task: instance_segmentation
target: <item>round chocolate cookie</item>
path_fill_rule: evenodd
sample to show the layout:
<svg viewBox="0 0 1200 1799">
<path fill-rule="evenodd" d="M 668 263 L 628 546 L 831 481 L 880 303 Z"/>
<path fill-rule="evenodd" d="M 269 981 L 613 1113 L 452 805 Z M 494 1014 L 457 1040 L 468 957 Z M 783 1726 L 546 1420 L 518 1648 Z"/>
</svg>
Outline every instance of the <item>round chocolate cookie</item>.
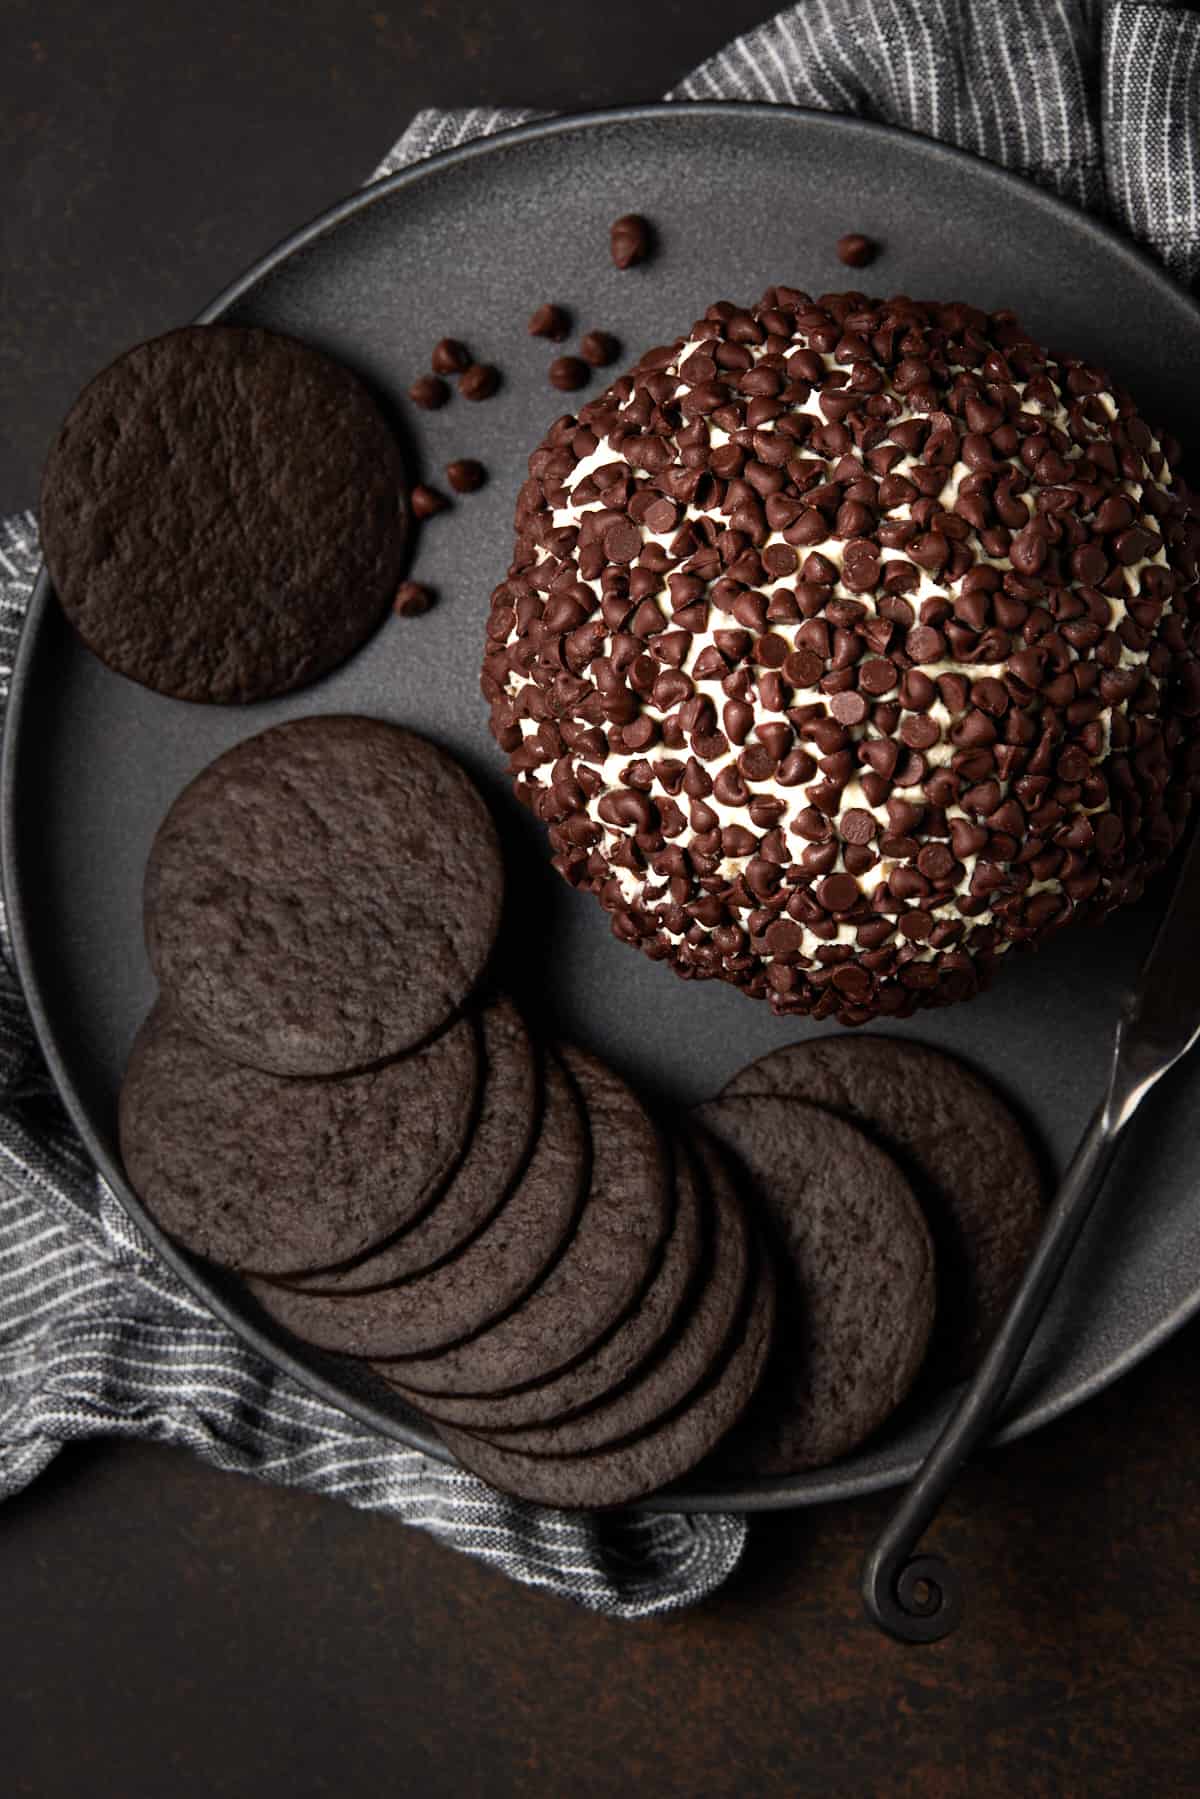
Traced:
<svg viewBox="0 0 1200 1799">
<path fill-rule="evenodd" d="M 131 349 L 93 380 L 72 406 L 49 455 L 42 482 L 39 517 L 44 554 L 64 610 L 91 650 L 116 671 L 171 697 L 224 704 L 262 700 L 308 683 L 340 663 L 368 637 L 390 607 L 405 557 L 405 478 L 398 444 L 366 386 L 350 370 L 303 344 L 262 330 L 210 325 L 184 327 Z"/>
<path fill-rule="evenodd" d="M 1179 468 L 1180 446 L 1143 422 L 1130 395 L 1096 368 L 1042 351 L 1006 311 L 773 287 L 750 308 L 720 302 L 573 416 L 562 417 L 529 459 L 508 578 L 494 591 L 481 684 L 521 798 L 548 827 L 555 867 L 609 910 L 615 935 L 692 979 L 724 978 L 781 1011 L 856 1023 L 970 996 L 1007 952 L 1135 899 L 1181 837 L 1200 778 L 1199 515 Z"/>
<path fill-rule="evenodd" d="M 178 796 L 155 837 L 145 874 L 144 919 L 148 956 L 165 993 L 196 1034 L 237 1060 L 283 1074 L 315 1075 L 362 1067 L 410 1048 L 440 1028 L 471 992 L 491 951 L 502 905 L 503 871 L 495 828 L 477 789 L 456 762 L 426 739 L 388 723 L 356 716 L 315 716 L 281 724 L 235 746 L 203 770 Z"/>
<path fill-rule="evenodd" d="M 474 1131 L 464 1154 L 434 1204 L 401 1234 L 351 1267 L 318 1272 L 286 1282 L 301 1292 L 347 1294 L 366 1292 L 430 1270 L 465 1244 L 494 1215 L 527 1161 L 537 1128 L 540 1102 L 540 1073 L 536 1049 L 516 1008 L 503 997 L 486 1006 L 479 1018 L 482 1052 L 481 1096 Z"/>
<path fill-rule="evenodd" d="M 575 1232 L 555 1263 L 519 1304 L 487 1330 L 437 1356 L 407 1358 L 397 1374 L 417 1397 L 424 1393 L 483 1394 L 497 1392 L 551 1378 L 593 1348 L 639 1299 L 654 1273 L 672 1219 L 673 1189 L 669 1161 L 652 1121 L 630 1089 L 614 1072 L 589 1055 L 570 1047 L 560 1052 L 584 1107 L 591 1137 L 591 1165 L 588 1190 Z"/>
<path fill-rule="evenodd" d="M 669 1336 L 684 1306 L 691 1304 L 712 1233 L 705 1215 L 710 1207 L 700 1188 L 691 1158 L 677 1141 L 673 1146 L 675 1205 L 672 1225 L 655 1277 L 633 1310 L 587 1355 L 547 1381 L 504 1394 L 469 1396 L 410 1394 L 403 1384 L 403 1365 L 377 1364 L 377 1371 L 436 1421 L 489 1434 L 545 1425 L 576 1413 L 613 1392 L 656 1353 Z"/>
<path fill-rule="evenodd" d="M 442 1426 L 438 1432 L 463 1465 L 499 1489 L 532 1502 L 568 1508 L 605 1508 L 629 1503 L 682 1477 L 708 1454 L 736 1422 L 751 1401 L 769 1356 L 775 1319 L 775 1286 L 768 1261 L 760 1259 L 755 1285 L 733 1344 L 710 1378 L 674 1412 L 641 1435 L 593 1453 L 559 1458 L 536 1457 L 508 1450 L 498 1441 L 488 1441 Z"/>
<path fill-rule="evenodd" d="M 552 1263 L 574 1231 L 588 1170 L 587 1123 L 572 1083 L 553 1060 L 546 1061 L 545 1102 L 536 1144 L 524 1173 L 492 1220 L 455 1255 L 423 1275 L 367 1293 L 334 1295 L 301 1292 L 254 1279 L 247 1283 L 264 1311 L 297 1336 L 320 1348 L 365 1359 L 432 1353 L 479 1331 L 517 1303 Z"/>
<path fill-rule="evenodd" d="M 646 1432 L 668 1416 L 718 1367 L 728 1349 L 754 1268 L 744 1207 L 718 1157 L 702 1150 L 712 1178 L 707 1267 L 680 1328 L 661 1345 L 660 1352 L 620 1388 L 568 1420 L 498 1436 L 499 1446 L 526 1454 L 557 1457 L 595 1451 Z"/>
<path fill-rule="evenodd" d="M 930 1371 L 950 1380 L 970 1373 L 993 1338 L 1040 1233 L 1043 1209 L 1041 1181 L 1035 1155 L 1016 1117 L 990 1087 L 954 1058 L 920 1044 L 870 1036 L 824 1038 L 782 1047 L 744 1068 L 724 1087 L 722 1100 L 769 1094 L 818 1106 L 862 1128 L 899 1163 L 917 1193 L 934 1241 L 938 1291 L 937 1318 L 927 1361 Z"/>
<path fill-rule="evenodd" d="M 856 1129 L 819 1109 L 771 1097 L 715 1100 L 696 1109 L 697 1118 L 734 1154 L 771 1226 L 781 1261 L 780 1330 L 770 1370 L 751 1412 L 721 1455 L 722 1470 L 764 1476 L 820 1466 L 847 1453 L 874 1431 L 907 1394 L 921 1366 L 935 1315 L 935 1279 L 931 1239 L 909 1185 L 893 1162 Z"/>
<path fill-rule="evenodd" d="M 194 1036 L 160 1004 L 142 1026 L 130 1057 L 120 1095 L 119 1126 L 121 1149 L 131 1184 L 164 1229 L 195 1252 L 236 1269 L 281 1275 L 345 1262 L 362 1255 L 428 1206 L 467 1143 L 472 1128 L 478 1075 L 478 1050 L 473 1026 L 460 1019 L 419 1052 L 359 1075 L 327 1080 L 287 1080 L 230 1062 Z"/>
</svg>

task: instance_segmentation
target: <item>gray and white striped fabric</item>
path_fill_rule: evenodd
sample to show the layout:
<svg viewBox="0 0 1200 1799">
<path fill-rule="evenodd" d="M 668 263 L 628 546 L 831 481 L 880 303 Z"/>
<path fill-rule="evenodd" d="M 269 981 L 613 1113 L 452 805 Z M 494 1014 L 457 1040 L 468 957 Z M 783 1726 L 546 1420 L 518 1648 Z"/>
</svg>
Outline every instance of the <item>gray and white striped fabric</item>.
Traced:
<svg viewBox="0 0 1200 1799">
<path fill-rule="evenodd" d="M 870 118 L 953 143 L 1036 181 L 1081 207 L 1106 213 L 1188 284 L 1200 274 L 1200 19 L 1183 7 L 1133 0 L 803 0 L 732 43 L 680 82 L 667 99 L 768 101 Z M 481 108 L 420 113 L 375 173 L 385 175 L 427 155 L 540 115 L 529 111 Z"/>
<path fill-rule="evenodd" d="M 731 1517 L 574 1517 L 503 1500 L 471 1477 L 375 1436 L 260 1361 L 200 1305 L 140 1237 L 98 1178 L 61 1110 L 37 1052 L 0 927 L 0 1499 L 32 1481 L 64 1442 L 99 1434 L 147 1437 L 187 1445 L 215 1466 L 335 1496 L 414 1524 L 530 1585 L 542 1586 L 614 1617 L 642 1617 L 694 1602 L 718 1586 L 736 1566 L 745 1540 L 745 1521 Z M 937 136 L 1004 164 L 1082 206 L 1105 211 L 1187 282 L 1200 273 L 1200 20 L 1173 6 L 1097 0 L 802 0 L 689 75 L 668 98 L 775 101 L 861 115 Z M 0 522 L 0 709 L 38 562 L 34 519 L 28 513 Z M 518 110 L 419 113 L 374 176 L 535 115 Z"/>
</svg>

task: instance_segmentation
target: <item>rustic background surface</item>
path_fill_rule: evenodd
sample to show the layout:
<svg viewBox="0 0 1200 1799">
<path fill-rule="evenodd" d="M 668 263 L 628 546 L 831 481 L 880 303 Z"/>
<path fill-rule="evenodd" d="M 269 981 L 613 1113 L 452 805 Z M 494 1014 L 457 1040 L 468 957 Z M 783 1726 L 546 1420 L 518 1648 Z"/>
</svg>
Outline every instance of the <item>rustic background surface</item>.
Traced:
<svg viewBox="0 0 1200 1799">
<path fill-rule="evenodd" d="M 855 1589 L 861 1552 L 886 1515 L 887 1499 L 757 1521 L 745 1568 L 708 1607 L 664 1622 L 616 1626 L 517 1587 L 382 1519 L 218 1474 L 165 1447 L 99 1444 L 68 1452 L 33 1489 L 0 1510 L 0 1791 L 46 1799 L 412 1794 L 416 1799 L 669 1793 L 704 1799 L 758 1795 L 1167 1795 L 1200 1793 L 1200 1482 L 1200 1330 L 1193 1326 L 1116 1388 L 1058 1425 L 970 1471 L 936 1532 L 968 1581 L 969 1618 L 957 1638 L 921 1652 L 881 1641 L 862 1620 Z M 604 6 L 530 9 L 518 1 L 212 0 L 182 8 L 143 0 L 4 0 L 0 28 L 0 507 L 31 504 L 48 437 L 80 382 L 128 343 L 186 318 L 265 247 L 357 184 L 418 106 L 502 102 L 573 108 L 651 97 L 767 9 L 757 0 L 701 9 L 677 0 L 605 0 Z"/>
</svg>

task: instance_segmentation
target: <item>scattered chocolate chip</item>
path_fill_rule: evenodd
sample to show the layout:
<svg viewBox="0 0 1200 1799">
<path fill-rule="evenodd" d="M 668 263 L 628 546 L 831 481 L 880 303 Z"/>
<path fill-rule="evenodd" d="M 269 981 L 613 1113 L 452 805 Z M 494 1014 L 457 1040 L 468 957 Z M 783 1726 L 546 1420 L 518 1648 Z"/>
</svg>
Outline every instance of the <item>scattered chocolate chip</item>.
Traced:
<svg viewBox="0 0 1200 1799">
<path fill-rule="evenodd" d="M 427 587 L 412 580 L 403 582 L 398 588 L 393 603 L 393 611 L 401 617 L 412 617 L 421 615 L 428 611 L 433 603 L 434 597 L 432 591 Z"/>
<path fill-rule="evenodd" d="M 604 367 L 615 361 L 619 353 L 620 346 L 616 338 L 602 331 L 593 330 L 588 332 L 581 338 L 579 347 L 581 358 L 592 367 Z"/>
<path fill-rule="evenodd" d="M 438 342 L 432 354 L 431 365 L 433 372 L 440 375 L 458 374 L 467 369 L 471 361 L 469 351 L 460 341 L 447 337 Z"/>
<path fill-rule="evenodd" d="M 590 378 L 590 372 L 587 364 L 578 357 L 570 356 L 562 356 L 554 360 L 549 367 L 549 379 L 552 386 L 561 391 L 575 391 L 585 386 Z"/>
<path fill-rule="evenodd" d="M 419 520 L 425 520 L 446 509 L 450 503 L 444 496 L 426 484 L 417 484 L 411 489 L 410 502 L 413 515 Z"/>
<path fill-rule="evenodd" d="M 839 238 L 836 247 L 837 256 L 844 265 L 854 268 L 865 267 L 874 261 L 879 253 L 877 243 L 860 233 L 848 233 Z"/>
<path fill-rule="evenodd" d="M 458 459 L 447 464 L 445 470 L 446 477 L 451 487 L 456 493 L 464 494 L 476 491 L 485 483 L 486 471 L 481 463 L 472 459 Z"/>
<path fill-rule="evenodd" d="M 418 378 L 413 382 L 408 391 L 410 400 L 420 408 L 427 410 L 439 409 L 446 404 L 450 397 L 450 391 L 445 381 L 434 375 L 426 375 Z"/>
<path fill-rule="evenodd" d="M 562 307 L 549 303 L 544 303 L 537 308 L 531 316 L 528 323 L 528 331 L 531 336 L 544 338 L 554 342 L 562 342 L 570 331 L 570 319 Z"/>
<path fill-rule="evenodd" d="M 490 397 L 496 392 L 499 385 L 499 373 L 493 365 L 474 363 L 467 367 L 460 377 L 458 385 L 460 394 L 469 401 L 481 401 Z"/>
<path fill-rule="evenodd" d="M 610 244 L 612 259 L 618 269 L 624 270 L 644 261 L 650 252 L 651 234 L 649 225 L 645 218 L 636 214 L 626 214 L 614 221 L 610 231 Z"/>
</svg>

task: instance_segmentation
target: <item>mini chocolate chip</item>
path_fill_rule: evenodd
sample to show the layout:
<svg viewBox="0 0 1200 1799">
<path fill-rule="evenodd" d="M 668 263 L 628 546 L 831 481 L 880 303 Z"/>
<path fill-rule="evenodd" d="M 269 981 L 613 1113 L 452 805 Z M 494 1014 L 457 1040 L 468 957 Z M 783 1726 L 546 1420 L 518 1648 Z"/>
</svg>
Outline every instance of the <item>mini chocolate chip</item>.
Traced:
<svg viewBox="0 0 1200 1799">
<path fill-rule="evenodd" d="M 900 727 L 900 738 L 905 745 L 912 750 L 920 752 L 930 748 L 940 740 L 941 730 L 936 720 L 917 714 L 910 714 L 904 718 Z"/>
<path fill-rule="evenodd" d="M 426 484 L 418 483 L 411 488 L 410 497 L 411 509 L 415 518 L 425 520 L 446 509 L 450 503 L 444 496 Z"/>
<path fill-rule="evenodd" d="M 945 643 L 940 633 L 931 627 L 921 624 L 909 631 L 905 640 L 905 651 L 914 663 L 932 662 L 942 659 L 945 654 Z"/>
<path fill-rule="evenodd" d="M 800 859 L 802 868 L 810 875 L 826 874 L 835 867 L 838 857 L 838 847 L 836 842 L 831 840 L 825 843 L 809 845 L 802 853 Z"/>
<path fill-rule="evenodd" d="M 618 356 L 620 347 L 617 339 L 610 334 L 599 330 L 593 330 L 585 334 L 580 341 L 579 349 L 582 359 L 593 367 L 602 367 L 613 363 Z"/>
<path fill-rule="evenodd" d="M 826 911 L 834 913 L 848 911 L 855 903 L 859 895 L 859 888 L 853 877 L 847 874 L 831 874 L 823 880 L 817 892 L 817 898 Z"/>
<path fill-rule="evenodd" d="M 461 375 L 458 383 L 460 395 L 471 401 L 481 401 L 493 396 L 499 385 L 499 372 L 493 365 L 473 363 Z"/>
<path fill-rule="evenodd" d="M 424 375 L 414 381 L 408 391 L 410 400 L 421 409 L 436 410 L 445 405 L 450 397 L 450 391 L 445 381 L 434 375 Z"/>
<path fill-rule="evenodd" d="M 873 696 L 878 697 L 892 690 L 897 685 L 897 670 L 890 660 L 882 658 L 872 658 L 861 665 L 858 674 L 858 683 L 861 690 Z"/>
<path fill-rule="evenodd" d="M 746 827 L 735 824 L 721 828 L 720 836 L 721 849 L 724 855 L 731 858 L 740 858 L 750 856 L 757 846 L 757 839 Z"/>
<path fill-rule="evenodd" d="M 674 502 L 662 496 L 651 501 L 644 514 L 643 521 L 647 528 L 657 535 L 665 536 L 673 531 L 678 521 L 678 509 Z"/>
<path fill-rule="evenodd" d="M 816 766 L 811 756 L 799 746 L 795 746 L 782 757 L 777 768 L 775 778 L 779 786 L 786 787 L 802 785 L 811 781 L 816 772 Z M 764 727 L 758 726 L 757 731 L 761 738 Z"/>
<path fill-rule="evenodd" d="M 407 617 L 418 616 L 428 611 L 433 603 L 434 596 L 430 589 L 414 581 L 409 580 L 404 582 L 397 588 L 393 603 L 393 609 L 398 616 Z"/>
<path fill-rule="evenodd" d="M 862 268 L 873 262 L 878 254 L 878 246 L 868 237 L 860 233 L 846 233 L 837 241 L 836 252 L 838 258 L 844 265 L 854 268 Z"/>
<path fill-rule="evenodd" d="M 983 712 L 972 708 L 951 729 L 951 739 L 956 745 L 973 748 L 994 744 L 997 734 L 995 723 Z"/>
<path fill-rule="evenodd" d="M 775 839 L 780 835 L 774 829 L 787 811 L 786 803 L 781 799 L 764 795 L 756 795 L 751 798 L 748 810 L 751 821 L 757 828 L 766 832 Z M 746 780 L 769 778 L 751 773 L 747 765 L 747 759 L 765 753 L 757 749 L 752 749 L 739 758 L 739 765 Z M 779 851 L 785 860 L 790 859 L 790 852 L 780 842 Z"/>
<path fill-rule="evenodd" d="M 586 363 L 576 356 L 563 356 L 556 359 L 550 364 L 548 374 L 551 385 L 561 391 L 575 391 L 585 386 L 590 378 L 590 372 Z"/>
<path fill-rule="evenodd" d="M 460 341 L 447 337 L 439 341 L 432 352 L 431 367 L 436 374 L 443 375 L 462 373 L 471 363 L 469 351 Z"/>
<path fill-rule="evenodd" d="M 870 843 L 878 832 L 878 823 L 873 814 L 862 808 L 850 808 L 842 816 L 840 822 L 841 835 L 847 843 L 854 845 L 865 845 Z"/>
<path fill-rule="evenodd" d="M 889 890 L 897 898 L 903 900 L 928 897 L 930 890 L 930 883 L 916 867 L 904 866 L 893 870 L 888 881 Z"/>
<path fill-rule="evenodd" d="M 899 746 L 891 737 L 866 740 L 859 745 L 859 756 L 876 774 L 886 780 L 890 780 L 896 769 L 900 756 Z"/>
<path fill-rule="evenodd" d="M 605 553 L 611 563 L 630 563 L 642 547 L 642 537 L 638 527 L 627 519 L 619 519 L 608 526 L 604 533 L 603 542 Z"/>
<path fill-rule="evenodd" d="M 1095 527 L 1098 532 L 1108 535 L 1121 531 L 1132 524 L 1135 516 L 1133 509 L 1128 500 L 1121 496 L 1111 495 L 1102 502 L 1095 515 Z"/>
<path fill-rule="evenodd" d="M 934 883 L 946 881 L 951 875 L 955 867 L 955 858 L 951 851 L 945 844 L 935 843 L 925 846 L 918 855 L 917 866 L 921 874 Z"/>
<path fill-rule="evenodd" d="M 749 795 L 740 771 L 736 765 L 728 765 L 715 776 L 713 791 L 717 800 L 728 807 L 739 807 L 748 803 Z"/>
<path fill-rule="evenodd" d="M 1035 576 L 1045 563 L 1049 548 L 1045 522 L 1041 517 L 1035 517 L 1015 532 L 1010 547 L 1009 554 L 1013 567 L 1020 575 Z M 1020 510 L 1024 515 L 1024 507 L 1020 506 Z"/>
<path fill-rule="evenodd" d="M 803 689 L 815 686 L 824 672 L 824 663 L 818 655 L 806 648 L 798 648 L 787 656 L 783 664 L 783 674 L 788 683 L 796 688 Z"/>
<path fill-rule="evenodd" d="M 759 637 L 754 646 L 754 660 L 759 666 L 771 669 L 782 669 L 789 656 L 788 644 L 785 638 L 775 633 L 770 633 Z"/>
<path fill-rule="evenodd" d="M 849 726 L 861 724 L 866 718 L 868 711 L 868 703 L 865 697 L 856 690 L 851 689 L 834 695 L 830 703 L 830 711 L 839 724 Z"/>
<path fill-rule="evenodd" d="M 554 304 L 544 303 L 537 308 L 531 316 L 528 323 L 528 331 L 530 335 L 547 339 L 554 342 L 560 342 L 568 335 L 570 328 L 570 319 L 562 308 Z"/>
<path fill-rule="evenodd" d="M 483 485 L 486 478 L 486 472 L 482 464 L 472 459 L 458 459 L 446 465 L 445 471 L 446 477 L 452 489 L 457 493 L 464 494 L 476 491 Z"/>
<path fill-rule="evenodd" d="M 722 721 L 725 731 L 731 742 L 737 745 L 744 743 L 754 723 L 754 708 L 744 700 L 734 700 L 727 701 L 722 711 Z M 774 767 L 774 759 L 770 758 L 770 768 Z"/>
<path fill-rule="evenodd" d="M 775 956 L 794 954 L 802 948 L 804 940 L 803 927 L 789 919 L 784 918 L 775 920 L 768 926 L 764 936 L 764 942 L 769 953 Z"/>
<path fill-rule="evenodd" d="M 1119 563 L 1128 566 L 1144 558 L 1150 553 L 1152 541 L 1151 534 L 1141 527 L 1134 526 L 1127 528 L 1116 535 L 1113 544 L 1113 551 Z"/>
<path fill-rule="evenodd" d="M 760 782 L 769 780 L 776 772 L 776 759 L 764 745 L 752 745 L 738 758 L 738 766 L 744 778 L 749 781 Z M 760 818 L 754 816 L 754 823 L 761 823 Z M 750 812 L 754 815 L 754 805 Z"/>
<path fill-rule="evenodd" d="M 624 270 L 645 260 L 651 249 L 651 231 L 646 218 L 636 214 L 626 214 L 614 221 L 610 229 L 610 249 L 613 262 L 618 269 Z"/>
<path fill-rule="evenodd" d="M 938 691 L 933 681 L 918 668 L 906 670 L 903 676 L 900 689 L 900 704 L 907 710 L 914 712 L 924 712 L 929 710 L 936 700 Z"/>
<path fill-rule="evenodd" d="M 838 570 L 835 564 L 823 555 L 814 551 L 806 559 L 801 571 L 803 581 L 817 585 L 833 585 L 838 577 Z"/>
<path fill-rule="evenodd" d="M 874 590 L 880 579 L 879 547 L 861 536 L 848 543 L 843 556 L 843 582 L 847 589 L 854 593 L 866 593 Z M 838 518 L 847 510 L 848 506 L 842 508 Z"/>
</svg>

